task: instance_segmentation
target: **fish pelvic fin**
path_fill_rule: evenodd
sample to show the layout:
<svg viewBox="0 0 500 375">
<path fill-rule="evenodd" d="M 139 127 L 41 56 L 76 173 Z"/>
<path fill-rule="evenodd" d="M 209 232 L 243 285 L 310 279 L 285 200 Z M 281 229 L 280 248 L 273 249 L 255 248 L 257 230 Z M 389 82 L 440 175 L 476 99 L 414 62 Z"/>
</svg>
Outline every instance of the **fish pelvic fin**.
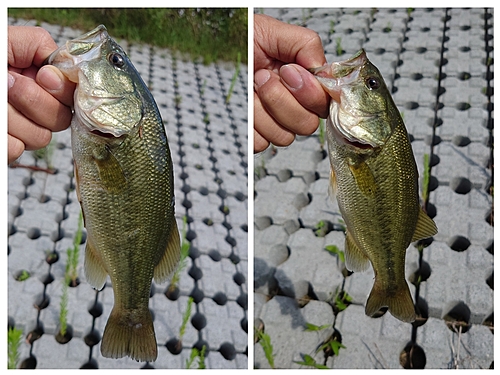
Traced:
<svg viewBox="0 0 500 375">
<path fill-rule="evenodd" d="M 90 239 L 87 239 L 85 251 L 85 257 L 84 264 L 85 276 L 88 283 L 94 288 L 100 291 L 104 286 L 108 274 L 103 265 L 102 261 L 94 248 Z"/>
<path fill-rule="evenodd" d="M 154 269 L 154 275 L 153 275 L 155 282 L 160 284 L 166 281 L 177 265 L 180 259 L 180 238 L 178 229 L 176 221 L 174 216 L 170 237 L 168 241 L 167 246 L 163 255 L 161 259 Z"/>
<path fill-rule="evenodd" d="M 157 345 L 152 318 L 148 309 L 123 310 L 114 306 L 104 330 L 101 345 L 101 352 L 104 357 L 111 358 L 119 358 L 127 356 L 137 361 L 155 361 L 157 357 Z"/>
<path fill-rule="evenodd" d="M 431 237 L 436 234 L 437 234 L 438 230 L 436 225 L 434 221 L 425 213 L 420 206 L 419 213 L 416 228 L 412 238 L 411 242 Z"/>
<path fill-rule="evenodd" d="M 404 322 L 412 323 L 416 318 L 415 309 L 413 300 L 410 291 L 406 282 L 404 282 L 394 291 L 389 292 L 388 290 L 384 290 L 382 283 L 375 277 L 375 282 L 366 304 L 365 309 L 365 314 L 368 316 L 372 316 L 383 307 L 387 306 L 390 313 L 396 318 Z"/>
<path fill-rule="evenodd" d="M 347 231 L 345 241 L 345 263 L 346 267 L 349 271 L 356 272 L 361 272 L 366 270 L 369 266 L 369 259 L 363 250 L 358 247 L 349 231 Z"/>
</svg>

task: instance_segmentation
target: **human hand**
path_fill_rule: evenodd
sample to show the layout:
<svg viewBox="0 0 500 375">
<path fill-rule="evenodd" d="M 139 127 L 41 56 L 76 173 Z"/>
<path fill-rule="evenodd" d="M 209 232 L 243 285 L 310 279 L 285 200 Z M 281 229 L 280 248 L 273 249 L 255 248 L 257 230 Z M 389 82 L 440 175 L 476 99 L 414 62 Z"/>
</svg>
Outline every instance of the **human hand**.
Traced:
<svg viewBox="0 0 500 375">
<path fill-rule="evenodd" d="M 47 31 L 39 27 L 19 26 L 9 26 L 8 31 L 8 164 L 14 161 L 26 150 L 32 150 L 44 147 L 50 143 L 52 132 L 61 131 L 67 128 L 70 124 L 72 115 L 71 107 L 75 85 L 71 82 L 54 66 L 42 66 L 44 59 L 58 47 Z"/>
<path fill-rule="evenodd" d="M 296 135 L 308 135 L 313 133 L 318 127 L 320 117 L 326 118 L 328 114 L 328 106 L 330 99 L 317 80 L 307 69 L 323 66 L 326 62 L 321 40 L 314 31 L 301 27 L 287 24 L 265 15 L 254 15 L 254 154 L 263 151 L 272 143 L 277 146 L 289 146 L 294 140 Z"/>
</svg>

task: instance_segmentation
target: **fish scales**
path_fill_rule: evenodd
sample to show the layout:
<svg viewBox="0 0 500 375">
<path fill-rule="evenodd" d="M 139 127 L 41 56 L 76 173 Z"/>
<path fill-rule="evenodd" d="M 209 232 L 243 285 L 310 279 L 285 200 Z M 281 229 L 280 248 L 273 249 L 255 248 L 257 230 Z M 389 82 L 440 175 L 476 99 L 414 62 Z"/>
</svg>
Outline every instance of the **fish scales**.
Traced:
<svg viewBox="0 0 500 375">
<path fill-rule="evenodd" d="M 154 99 L 123 50 L 108 34 L 102 25 L 78 38 L 70 41 L 49 56 L 48 63 L 56 66 L 71 80 L 77 83 L 74 99 L 74 114 L 71 125 L 77 194 L 82 208 L 87 235 L 85 254 L 85 273 L 87 281 L 96 289 L 103 289 L 108 274 L 114 291 L 114 305 L 102 336 L 101 353 L 106 357 L 117 358 L 128 356 L 139 361 L 154 361 L 157 356 L 157 346 L 152 318 L 148 306 L 152 279 L 160 283 L 166 280 L 178 263 L 180 256 L 180 240 L 174 213 L 173 168 L 165 129 Z"/>
<path fill-rule="evenodd" d="M 331 95 L 330 113 L 327 122 L 327 140 L 332 171 L 331 176 L 332 189 L 335 193 L 342 216 L 346 224 L 346 238 L 345 251 L 346 267 L 352 271 L 363 271 L 372 265 L 375 275 L 375 282 L 366 304 L 365 313 L 371 317 L 385 305 L 396 318 L 406 322 L 415 320 L 415 308 L 405 277 L 405 261 L 406 249 L 412 241 L 429 237 L 437 233 L 436 225 L 424 212 L 420 206 L 418 192 L 418 173 L 409 138 L 404 123 L 379 71 L 368 59 L 362 49 L 350 59 L 312 70 L 325 90 Z"/>
</svg>

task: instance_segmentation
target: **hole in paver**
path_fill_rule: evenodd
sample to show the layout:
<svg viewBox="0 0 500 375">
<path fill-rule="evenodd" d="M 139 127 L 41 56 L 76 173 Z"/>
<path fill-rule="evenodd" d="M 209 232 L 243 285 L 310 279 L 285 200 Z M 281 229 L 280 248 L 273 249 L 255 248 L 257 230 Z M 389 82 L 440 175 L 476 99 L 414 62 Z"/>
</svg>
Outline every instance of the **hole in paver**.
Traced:
<svg viewBox="0 0 500 375">
<path fill-rule="evenodd" d="M 38 324 L 35 329 L 29 332 L 26 337 L 26 341 L 30 344 L 32 344 L 41 337 L 44 333 L 44 329 L 42 323 L 38 323 Z"/>
<path fill-rule="evenodd" d="M 246 279 L 244 275 L 243 274 L 238 272 L 239 273 L 235 273 L 233 277 L 233 281 L 238 285 L 240 286 L 245 283 Z"/>
<path fill-rule="evenodd" d="M 424 350 L 418 345 L 410 342 L 408 343 L 400 354 L 400 365 L 405 369 L 424 369 L 426 364 L 426 358 Z"/>
<path fill-rule="evenodd" d="M 493 335 L 494 329 L 494 324 L 493 326 L 494 320 L 494 316 L 492 312 L 491 314 L 486 317 L 482 324 L 486 326 L 490 329 L 490 330 Z"/>
<path fill-rule="evenodd" d="M 92 359 L 81 366 L 81 369 L 98 369 L 98 365 L 96 360 L 92 358 Z"/>
<path fill-rule="evenodd" d="M 238 265 L 240 261 L 240 257 L 237 255 L 233 253 L 231 253 L 229 257 L 229 259 L 232 263 L 236 265 L 237 263 Z"/>
<path fill-rule="evenodd" d="M 377 48 L 372 52 L 376 55 L 381 55 L 385 53 L 387 51 L 383 48 Z"/>
<path fill-rule="evenodd" d="M 461 46 L 463 47 L 459 47 L 459 51 L 463 52 L 467 52 L 471 51 L 471 48 L 467 46 Z"/>
<path fill-rule="evenodd" d="M 204 293 L 196 286 L 195 286 L 190 295 L 193 299 L 193 302 L 197 304 L 201 302 L 204 298 Z"/>
<path fill-rule="evenodd" d="M 491 274 L 487 277 L 486 282 L 487 285 L 493 290 L 494 290 L 494 275 L 492 271 Z"/>
<path fill-rule="evenodd" d="M 469 240 L 467 238 L 460 235 L 455 235 L 457 236 L 453 236 L 448 242 L 448 245 L 451 249 L 455 251 L 460 252 L 467 250 L 471 244 Z"/>
<path fill-rule="evenodd" d="M 32 239 L 36 239 L 40 237 L 41 236 L 41 232 L 39 228 L 29 228 L 27 232 L 27 234 L 28 238 Z"/>
<path fill-rule="evenodd" d="M 342 336 L 340 332 L 340 331 L 335 328 L 334 329 L 332 335 L 329 336 L 322 344 L 323 348 L 323 352 L 326 358 L 336 355 L 331 344 L 337 343 L 341 344 L 342 344 Z M 337 345 L 338 348 L 338 344 Z"/>
<path fill-rule="evenodd" d="M 433 153 L 430 159 L 430 166 L 433 167 L 439 164 L 440 161 L 440 157 L 438 155 L 434 154 Z"/>
<path fill-rule="evenodd" d="M 437 189 L 439 185 L 438 179 L 434 176 L 430 176 L 428 186 L 428 191 L 431 192 Z"/>
<path fill-rule="evenodd" d="M 234 196 L 238 201 L 242 202 L 246 200 L 247 198 L 245 194 L 241 192 L 238 192 L 234 194 Z"/>
<path fill-rule="evenodd" d="M 27 187 L 28 186 L 29 186 L 35 183 L 35 180 L 31 177 L 24 177 L 22 181 L 22 184 Z"/>
<path fill-rule="evenodd" d="M 442 318 L 445 322 L 447 327 L 452 331 L 458 333 L 458 332 L 465 333 L 470 329 L 471 325 L 469 324 L 471 311 L 469 307 L 462 301 L 457 302 L 450 302 L 447 309 L 444 310 L 448 312 Z"/>
<path fill-rule="evenodd" d="M 236 351 L 234 347 L 231 343 L 226 342 L 224 343 L 223 343 L 219 349 L 219 351 L 223 357 L 227 360 L 234 360 L 234 359 L 236 356 Z"/>
<path fill-rule="evenodd" d="M 435 96 L 439 96 L 443 95 L 446 91 L 447 90 L 443 87 L 441 86 L 438 88 L 433 88 L 431 89 L 431 93 Z"/>
<path fill-rule="evenodd" d="M 425 143 L 430 146 L 434 146 L 440 144 L 441 142 L 441 137 L 440 137 L 436 135 L 426 135 L 425 138 Z"/>
<path fill-rule="evenodd" d="M 87 346 L 92 347 L 96 345 L 100 342 L 101 338 L 100 333 L 96 330 L 94 329 L 92 330 L 84 336 L 84 341 Z"/>
<path fill-rule="evenodd" d="M 196 312 L 191 319 L 191 323 L 196 330 L 200 331 L 204 328 L 206 327 L 207 322 L 206 318 L 203 314 Z"/>
<path fill-rule="evenodd" d="M 210 353 L 210 348 L 208 342 L 202 339 L 199 339 L 193 346 L 193 348 L 195 348 L 199 351 L 203 350 L 203 347 L 205 347 L 205 354 L 207 357 Z"/>
<path fill-rule="evenodd" d="M 422 27 L 420 30 L 423 32 L 429 32 L 430 30 L 430 28 L 428 27 Z"/>
<path fill-rule="evenodd" d="M 195 265 L 193 264 L 188 273 L 194 280 L 199 280 L 203 277 L 203 273 L 202 270 Z"/>
<path fill-rule="evenodd" d="M 29 357 L 22 361 L 19 368 L 22 369 L 34 369 L 36 368 L 37 362 L 36 358 L 33 355 Z"/>
<path fill-rule="evenodd" d="M 52 274 L 49 273 L 47 274 L 41 278 L 41 280 L 44 285 L 48 285 L 52 283 L 54 280 L 54 276 L 53 278 Z"/>
<path fill-rule="evenodd" d="M 17 231 L 17 227 L 13 224 L 9 222 L 8 225 L 8 236 L 10 236 L 16 233 Z"/>
<path fill-rule="evenodd" d="M 242 293 L 241 295 L 237 297 L 236 301 L 240 307 L 241 307 L 245 310 L 247 310 L 248 304 L 248 297 L 246 293 Z"/>
<path fill-rule="evenodd" d="M 293 201 L 293 205 L 299 210 L 306 206 L 310 203 L 312 199 L 312 196 L 309 192 L 307 195 L 303 193 L 300 193 L 295 197 Z"/>
<path fill-rule="evenodd" d="M 240 322 L 240 326 L 245 333 L 248 333 L 248 320 L 245 316 Z"/>
<path fill-rule="evenodd" d="M 227 194 L 226 190 L 225 190 L 221 188 L 219 188 L 216 193 L 219 197 L 223 199 L 227 197 L 228 194 Z"/>
<path fill-rule="evenodd" d="M 352 298 L 343 290 L 338 293 L 338 294 L 333 302 L 332 306 L 334 314 L 335 315 L 336 315 L 345 310 L 352 302 L 351 303 Z"/>
<path fill-rule="evenodd" d="M 182 203 L 182 206 L 186 208 L 187 209 L 188 209 L 192 208 L 192 204 L 190 200 L 186 199 L 184 199 Z"/>
<path fill-rule="evenodd" d="M 325 237 L 328 233 L 332 231 L 334 227 L 332 223 L 330 221 L 326 220 L 320 220 L 313 229 L 313 231 L 316 237 Z"/>
<path fill-rule="evenodd" d="M 423 75 L 419 73 L 414 73 L 410 75 L 410 78 L 417 81 L 422 79 L 423 77 Z"/>
<path fill-rule="evenodd" d="M 220 254 L 217 250 L 213 249 L 211 250 L 210 250 L 208 254 L 209 256 L 212 260 L 217 262 L 221 260 L 221 258 L 222 258 Z"/>
<path fill-rule="evenodd" d="M 468 72 L 460 72 L 457 77 L 459 78 L 457 79 L 463 80 L 467 80 L 471 78 L 471 74 Z"/>
<path fill-rule="evenodd" d="M 50 236 L 50 238 L 53 242 L 57 242 L 64 238 L 64 231 L 62 228 L 58 228 L 58 229 L 52 232 Z"/>
<path fill-rule="evenodd" d="M 43 204 L 49 202 L 51 199 L 51 197 L 47 195 L 43 194 L 39 197 L 39 202 Z"/>
<path fill-rule="evenodd" d="M 426 213 L 427 211 L 428 216 L 432 219 L 436 217 L 437 213 L 437 209 L 435 205 L 430 202 L 427 202 Z"/>
<path fill-rule="evenodd" d="M 410 101 L 412 102 L 407 102 L 404 106 L 406 109 L 411 110 L 417 109 L 419 106 L 420 105 L 416 102 Z"/>
<path fill-rule="evenodd" d="M 34 307 L 39 310 L 42 310 L 46 308 L 50 303 L 50 297 L 42 293 L 37 296 L 34 303 Z"/>
<path fill-rule="evenodd" d="M 316 163 L 318 163 L 325 159 L 327 156 L 328 155 L 326 150 L 325 149 L 321 149 L 321 150 L 314 151 L 312 158 L 312 160 Z"/>
<path fill-rule="evenodd" d="M 173 338 L 168 341 L 167 340 L 166 346 L 170 353 L 176 355 L 180 354 L 182 350 L 182 341 L 176 338 Z"/>
<path fill-rule="evenodd" d="M 205 218 L 202 220 L 204 224 L 208 226 L 212 226 L 214 223 L 212 219 L 210 218 Z"/>
<path fill-rule="evenodd" d="M 427 48 L 425 47 L 419 47 L 415 49 L 415 52 L 419 54 L 423 54 L 427 52 Z"/>
<path fill-rule="evenodd" d="M 288 180 L 292 177 L 293 174 L 291 170 L 287 169 L 283 169 L 285 170 L 280 170 L 277 174 L 277 178 L 279 182 L 284 182 Z"/>
<path fill-rule="evenodd" d="M 59 260 L 59 256 L 57 251 L 51 251 L 53 252 L 48 252 L 45 259 L 48 264 L 50 265 L 55 263 Z"/>
<path fill-rule="evenodd" d="M 199 193 L 204 196 L 207 196 L 209 194 L 209 190 L 205 187 L 201 187 L 199 190 Z"/>
<path fill-rule="evenodd" d="M 226 304 L 228 299 L 226 295 L 222 292 L 217 292 L 212 298 L 215 303 L 222 306 Z"/>
<path fill-rule="evenodd" d="M 320 175 L 317 171 L 313 172 L 309 171 L 311 172 L 305 172 L 302 177 L 304 181 L 308 185 L 320 179 Z"/>
<path fill-rule="evenodd" d="M 418 300 L 416 307 L 415 305 L 416 314 L 416 318 L 414 322 L 411 324 L 415 327 L 419 327 L 423 325 L 427 322 L 429 316 L 428 311 L 428 305 L 426 301 L 423 298 L 419 297 Z"/>
<path fill-rule="evenodd" d="M 469 138 L 466 136 L 459 136 L 461 135 L 453 137 L 452 141 L 455 145 L 460 147 L 464 147 L 470 144 L 471 142 L 470 138 Z"/>
<path fill-rule="evenodd" d="M 485 221 L 491 226 L 495 225 L 494 224 L 493 209 L 489 209 L 487 213 L 486 212 Z"/>
<path fill-rule="evenodd" d="M 59 328 L 58 331 L 55 337 L 56 341 L 61 344 L 65 344 L 69 342 L 72 339 L 73 335 L 73 329 L 71 325 L 67 323 L 65 335 L 64 333 L 64 336 Z"/>
<path fill-rule="evenodd" d="M 94 318 L 97 318 L 101 316 L 103 312 L 103 307 L 102 303 L 98 302 L 92 302 L 89 304 L 88 311 Z"/>
<path fill-rule="evenodd" d="M 454 191 L 459 194 L 466 194 L 470 192 L 472 188 L 472 184 L 467 178 L 461 177 L 454 177 L 450 182 L 450 188 Z"/>
<path fill-rule="evenodd" d="M 223 213 L 224 215 L 228 215 L 230 212 L 230 210 L 228 206 L 226 205 L 223 205 L 219 206 L 219 211 Z"/>
<path fill-rule="evenodd" d="M 455 104 L 455 108 L 461 111 L 463 111 L 467 110 L 471 108 L 471 105 L 468 103 L 462 102 Z"/>
<path fill-rule="evenodd" d="M 11 214 L 14 218 L 17 217 L 21 216 L 23 213 L 23 209 L 19 206 L 15 206 L 11 208 L 10 212 Z"/>
<path fill-rule="evenodd" d="M 168 299 L 172 301 L 176 301 L 179 298 L 180 294 L 180 290 L 177 285 L 173 285 L 171 283 L 165 292 L 165 295 Z"/>
<path fill-rule="evenodd" d="M 414 285 L 418 285 L 419 283 L 424 282 L 429 278 L 431 274 L 431 271 L 430 264 L 423 260 L 422 261 L 419 268 L 409 277 L 409 281 Z"/>
<path fill-rule="evenodd" d="M 17 271 L 14 275 L 15 280 L 20 281 L 24 281 L 30 278 L 31 276 L 31 274 L 26 270 L 22 269 L 22 270 Z"/>
</svg>

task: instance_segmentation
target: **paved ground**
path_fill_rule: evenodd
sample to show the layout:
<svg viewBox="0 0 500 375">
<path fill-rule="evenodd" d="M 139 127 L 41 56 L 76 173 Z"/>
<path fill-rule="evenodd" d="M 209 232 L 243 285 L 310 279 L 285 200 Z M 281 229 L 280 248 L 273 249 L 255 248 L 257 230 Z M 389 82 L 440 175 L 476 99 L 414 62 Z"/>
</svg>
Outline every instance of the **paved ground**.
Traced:
<svg viewBox="0 0 500 375">
<path fill-rule="evenodd" d="M 193 347 L 207 346 L 206 368 L 247 368 L 248 323 L 247 318 L 247 253 L 247 175 L 247 104 L 248 100 L 247 67 L 241 65 L 230 101 L 225 103 L 235 68 L 235 64 L 213 64 L 206 66 L 172 54 L 167 50 L 117 41 L 123 46 L 155 97 L 165 124 L 172 154 L 175 172 L 176 217 L 181 229 L 184 217 L 188 218 L 187 235 L 191 248 L 186 268 L 181 275 L 178 298 L 164 295 L 168 285 L 153 285 L 149 307 L 153 313 L 159 354 L 157 361 L 147 365 L 156 368 L 185 368 Z M 57 171 L 56 175 L 24 168 L 8 169 L 8 196 L 9 216 L 8 251 L 9 255 L 8 308 L 9 324 L 24 330 L 20 359 L 23 367 L 43 369 L 50 368 L 142 368 L 145 364 L 126 359 L 115 360 L 102 358 L 98 344 L 112 306 L 113 296 L 109 282 L 103 290 L 97 293 L 86 282 L 82 270 L 84 245 L 80 246 L 79 286 L 69 289 L 68 320 L 74 336 L 67 344 L 59 344 L 55 339 L 66 259 L 66 249 L 71 246 L 78 224 L 80 208 L 75 195 L 69 130 L 55 135 L 51 164 Z M 166 344 L 178 338 L 189 295 L 195 300 L 179 354 L 173 354 Z M 78 30 L 43 24 L 59 45 L 84 33 Z M 24 165 L 46 167 L 45 161 L 35 160 L 31 152 L 26 152 L 19 160 Z M 9 24 L 34 25 L 33 21 L 9 19 Z M 46 254 L 57 253 L 59 260 L 51 264 L 46 261 Z M 30 277 L 23 282 L 15 279 L 24 270 Z"/>
<path fill-rule="evenodd" d="M 254 301 L 256 325 L 263 326 L 273 345 L 275 368 L 311 368 L 303 363 L 309 354 L 311 361 L 332 368 L 402 368 L 401 361 L 411 357 L 412 366 L 418 368 L 489 368 L 493 361 L 493 226 L 491 187 L 492 183 L 493 69 L 493 9 L 418 9 L 409 14 L 406 9 L 360 9 L 260 9 L 256 10 L 290 23 L 303 25 L 320 33 L 329 62 L 345 60 L 362 47 L 366 49 L 369 58 L 381 71 L 406 122 L 419 170 L 422 177 L 424 154 L 431 155 L 431 173 L 428 209 L 440 231 L 423 251 L 422 258 L 413 244 L 407 250 L 407 274 L 412 294 L 418 294 L 418 306 L 423 316 L 416 325 L 405 324 L 386 314 L 378 318 L 370 318 L 364 315 L 364 304 L 373 283 L 373 271 L 347 276 L 339 259 L 325 250 L 326 245 L 335 245 L 343 251 L 344 236 L 337 204 L 328 199 L 329 160 L 321 149 L 318 133 L 310 137 L 300 137 L 288 148 L 269 149 L 255 158 L 255 260 Z M 334 356 L 327 356 L 318 348 L 333 336 L 345 346 Z M 270 368 L 260 344 L 255 344 L 254 367 Z M 340 292 L 352 296 L 352 303 L 340 312 L 332 301 Z M 328 327 L 318 331 L 306 332 L 306 323 Z M 317 224 L 325 223 L 323 234 L 316 236 Z"/>
</svg>

